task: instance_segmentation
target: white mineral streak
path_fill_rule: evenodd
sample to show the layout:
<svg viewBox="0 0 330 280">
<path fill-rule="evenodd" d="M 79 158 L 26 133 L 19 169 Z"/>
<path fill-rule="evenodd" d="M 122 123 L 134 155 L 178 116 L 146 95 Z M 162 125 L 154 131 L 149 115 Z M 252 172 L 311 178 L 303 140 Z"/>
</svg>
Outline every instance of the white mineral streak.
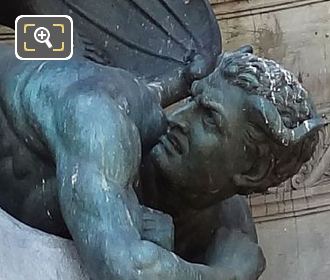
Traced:
<svg viewBox="0 0 330 280">
<path fill-rule="evenodd" d="M 132 227 L 134 226 L 132 218 L 130 212 L 129 213 L 128 209 L 126 209 L 126 213 L 129 223 Z"/>
<path fill-rule="evenodd" d="M 110 188 L 107 181 L 105 176 L 102 176 L 101 187 L 104 191 L 109 191 Z"/>
<path fill-rule="evenodd" d="M 79 170 L 78 164 L 76 164 L 74 168 L 74 172 L 71 177 L 71 184 L 74 189 L 76 183 L 77 183 L 78 178 Z"/>
<path fill-rule="evenodd" d="M 266 124 L 269 124 L 269 121 L 266 113 L 264 100 L 263 99 L 259 100 L 261 101 L 262 114 L 263 114 L 265 121 Z"/>
<path fill-rule="evenodd" d="M 179 260 L 176 254 L 172 252 L 171 253 L 176 262 L 179 262 Z"/>
<path fill-rule="evenodd" d="M 41 72 L 44 66 L 46 65 L 47 61 L 46 62 L 42 62 L 39 66 L 37 70 L 37 73 Z"/>
<path fill-rule="evenodd" d="M 162 97 L 161 94 L 163 91 L 164 93 L 164 89 L 161 82 L 157 81 L 155 81 L 150 83 L 146 86 L 152 91 L 156 91 L 159 99 L 160 101 Z"/>
<path fill-rule="evenodd" d="M 306 121 L 302 124 L 304 124 L 306 130 L 309 131 L 311 130 L 310 123 L 307 121 Z"/>
<path fill-rule="evenodd" d="M 46 183 L 44 178 L 42 178 L 42 192 L 45 193 L 45 185 Z"/>
<path fill-rule="evenodd" d="M 47 216 L 50 218 L 52 218 L 52 216 L 50 212 L 50 210 L 45 211 L 47 212 Z"/>
</svg>

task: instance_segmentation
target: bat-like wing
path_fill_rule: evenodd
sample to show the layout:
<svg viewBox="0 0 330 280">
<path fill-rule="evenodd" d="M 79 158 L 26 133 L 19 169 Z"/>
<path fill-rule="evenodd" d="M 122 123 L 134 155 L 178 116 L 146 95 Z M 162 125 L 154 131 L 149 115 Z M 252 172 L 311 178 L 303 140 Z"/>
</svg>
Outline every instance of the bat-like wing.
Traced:
<svg viewBox="0 0 330 280">
<path fill-rule="evenodd" d="M 202 66 L 210 69 L 206 72 L 211 71 L 218 55 L 221 51 L 221 37 L 218 25 L 208 0 L 24 0 L 6 0 L 11 3 L 19 2 L 16 13 L 33 14 L 68 14 L 74 19 L 75 39 L 75 50 L 85 56 L 97 62 L 123 68 L 149 81 L 166 76 L 168 81 L 177 78 L 178 73 L 188 65 L 197 54 L 203 61 Z"/>
</svg>

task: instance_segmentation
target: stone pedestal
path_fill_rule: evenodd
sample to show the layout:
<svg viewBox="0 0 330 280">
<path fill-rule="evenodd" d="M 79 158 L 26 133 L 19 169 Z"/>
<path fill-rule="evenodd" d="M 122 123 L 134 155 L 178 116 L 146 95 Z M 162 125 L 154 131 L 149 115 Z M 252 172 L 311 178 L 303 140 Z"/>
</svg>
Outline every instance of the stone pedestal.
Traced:
<svg viewBox="0 0 330 280">
<path fill-rule="evenodd" d="M 0 209 L 0 280 L 25 280 L 29 279 L 34 280 L 87 280 L 89 279 L 81 264 L 77 253 L 72 241 L 67 240 L 47 234 L 31 228 L 14 219 Z"/>
</svg>

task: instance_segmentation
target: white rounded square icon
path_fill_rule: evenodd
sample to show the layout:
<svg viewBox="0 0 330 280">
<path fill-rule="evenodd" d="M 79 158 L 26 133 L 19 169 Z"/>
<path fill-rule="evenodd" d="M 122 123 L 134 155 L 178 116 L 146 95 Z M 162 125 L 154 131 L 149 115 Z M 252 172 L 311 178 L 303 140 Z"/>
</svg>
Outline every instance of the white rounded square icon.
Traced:
<svg viewBox="0 0 330 280">
<path fill-rule="evenodd" d="M 15 23 L 15 53 L 17 58 L 21 60 L 69 60 L 73 55 L 73 21 L 71 17 L 66 15 L 24 15 L 17 17 Z"/>
</svg>

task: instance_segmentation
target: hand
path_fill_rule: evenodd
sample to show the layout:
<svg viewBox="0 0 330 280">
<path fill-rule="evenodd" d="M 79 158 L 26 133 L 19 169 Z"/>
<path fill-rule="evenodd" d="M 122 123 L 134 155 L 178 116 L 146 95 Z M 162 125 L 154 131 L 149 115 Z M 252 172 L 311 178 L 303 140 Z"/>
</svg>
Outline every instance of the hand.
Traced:
<svg viewBox="0 0 330 280">
<path fill-rule="evenodd" d="M 222 228 L 217 231 L 216 241 L 213 245 L 209 253 L 208 262 L 211 266 L 233 271 L 237 280 L 257 280 L 264 270 L 266 262 L 262 251 L 258 245 L 250 240 L 247 235 L 239 231 L 230 231 L 226 228 Z"/>
<path fill-rule="evenodd" d="M 142 239 L 147 240 L 153 242 L 167 250 L 172 251 L 174 248 L 174 225 L 171 216 L 168 215 L 156 210 L 144 207 L 143 214 L 143 222 Z"/>
<path fill-rule="evenodd" d="M 189 83 L 195 80 L 199 80 L 205 77 L 209 74 L 214 70 L 215 63 L 212 62 L 209 57 L 201 55 L 202 54 L 191 54 L 191 57 L 189 58 L 190 62 L 186 68 L 184 69 L 183 73 L 186 80 Z"/>
</svg>

